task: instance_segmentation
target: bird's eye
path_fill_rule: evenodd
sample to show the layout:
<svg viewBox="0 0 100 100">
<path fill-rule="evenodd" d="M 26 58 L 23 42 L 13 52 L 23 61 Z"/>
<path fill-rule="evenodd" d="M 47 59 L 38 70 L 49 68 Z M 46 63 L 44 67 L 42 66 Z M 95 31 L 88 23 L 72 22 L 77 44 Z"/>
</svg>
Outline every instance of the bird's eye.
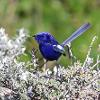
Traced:
<svg viewBox="0 0 100 100">
<path fill-rule="evenodd" d="M 41 35 L 37 35 L 38 38 L 43 38 L 45 36 Z"/>
<path fill-rule="evenodd" d="M 48 34 L 47 39 L 50 40 L 50 36 Z"/>
<path fill-rule="evenodd" d="M 44 35 L 39 36 L 42 38 L 44 38 Z"/>
</svg>

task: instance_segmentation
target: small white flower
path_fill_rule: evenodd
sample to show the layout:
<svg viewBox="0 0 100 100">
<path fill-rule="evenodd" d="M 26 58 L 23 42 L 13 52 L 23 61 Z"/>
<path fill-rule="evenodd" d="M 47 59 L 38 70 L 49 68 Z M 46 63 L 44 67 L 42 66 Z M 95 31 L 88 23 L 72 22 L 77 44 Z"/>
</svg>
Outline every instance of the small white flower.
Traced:
<svg viewBox="0 0 100 100">
<path fill-rule="evenodd" d="M 21 51 L 22 51 L 22 55 L 25 51 L 27 49 L 23 47 Z"/>
<path fill-rule="evenodd" d="M 9 48 L 13 48 L 13 41 L 11 40 L 9 40 L 7 44 Z"/>
<path fill-rule="evenodd" d="M 24 28 L 23 28 L 19 30 L 19 36 L 21 37 L 25 37 L 25 35 L 26 33 Z"/>
<path fill-rule="evenodd" d="M 3 58 L 2 63 L 4 64 L 8 62 L 9 58 L 8 57 L 4 57 L 6 58 Z"/>
<path fill-rule="evenodd" d="M 35 68 L 39 65 L 37 63 L 38 59 L 34 58 L 36 59 L 33 59 L 33 64 Z"/>
<path fill-rule="evenodd" d="M 0 64 L 0 70 L 2 70 L 4 65 L 1 63 Z"/>
<path fill-rule="evenodd" d="M 54 73 L 55 74 L 56 74 L 58 70 L 56 65 L 53 69 Z"/>
<path fill-rule="evenodd" d="M 87 64 L 89 65 L 93 63 L 93 58 L 88 57 L 87 60 Z"/>
<path fill-rule="evenodd" d="M 45 74 L 47 75 L 51 75 L 52 74 L 52 70 L 51 72 L 49 69 L 47 69 Z"/>
<path fill-rule="evenodd" d="M 3 36 L 5 33 L 5 29 L 4 28 L 0 28 L 0 36 Z"/>
<path fill-rule="evenodd" d="M 27 81 L 28 75 L 29 77 L 29 72 L 27 71 L 25 72 L 23 72 L 21 76 L 21 80 Z"/>
</svg>

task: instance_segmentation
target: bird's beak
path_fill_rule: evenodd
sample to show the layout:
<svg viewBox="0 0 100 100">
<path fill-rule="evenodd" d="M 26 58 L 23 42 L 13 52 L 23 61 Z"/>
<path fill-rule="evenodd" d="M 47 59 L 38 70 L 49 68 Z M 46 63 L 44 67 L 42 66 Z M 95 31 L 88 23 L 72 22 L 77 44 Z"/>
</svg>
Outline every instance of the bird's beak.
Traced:
<svg viewBox="0 0 100 100">
<path fill-rule="evenodd" d="M 35 38 L 37 36 L 35 35 L 31 36 Z"/>
</svg>

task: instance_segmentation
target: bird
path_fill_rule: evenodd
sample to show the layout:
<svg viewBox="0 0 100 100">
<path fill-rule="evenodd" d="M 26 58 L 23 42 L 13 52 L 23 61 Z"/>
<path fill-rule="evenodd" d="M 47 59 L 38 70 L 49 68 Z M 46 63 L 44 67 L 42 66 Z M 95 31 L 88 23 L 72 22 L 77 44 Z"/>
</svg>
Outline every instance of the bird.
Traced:
<svg viewBox="0 0 100 100">
<path fill-rule="evenodd" d="M 72 35 L 60 44 L 54 37 L 53 35 L 48 32 L 41 32 L 37 33 L 34 35 L 33 36 L 37 43 L 38 43 L 39 47 L 39 49 L 43 57 L 46 61 L 52 61 L 56 60 L 57 61 L 60 57 L 61 55 L 65 55 L 66 53 L 66 51 L 64 47 L 66 46 L 74 40 L 81 35 L 88 29 L 92 26 L 91 25 L 90 23 L 86 23 L 84 24 L 78 28 L 75 32 L 72 33 Z"/>
</svg>

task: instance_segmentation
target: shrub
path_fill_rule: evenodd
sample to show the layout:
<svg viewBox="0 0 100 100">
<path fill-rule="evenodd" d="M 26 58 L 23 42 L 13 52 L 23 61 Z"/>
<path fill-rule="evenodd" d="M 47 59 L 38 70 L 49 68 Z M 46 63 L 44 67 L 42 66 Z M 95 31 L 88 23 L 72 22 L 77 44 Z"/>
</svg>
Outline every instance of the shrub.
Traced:
<svg viewBox="0 0 100 100">
<path fill-rule="evenodd" d="M 49 70 L 45 71 L 47 72 L 36 71 L 33 67 L 33 71 L 31 72 L 26 68 L 32 65 L 31 61 L 23 62 L 17 60 L 20 56 L 21 55 L 25 54 L 25 47 L 23 44 L 28 36 L 26 31 L 24 29 L 20 29 L 19 34 L 16 38 L 10 39 L 5 32 L 5 31 L 2 27 L 0 30 L 0 87 L 1 90 L 0 95 L 1 99 L 14 100 L 59 100 L 66 100 L 64 99 L 71 100 L 77 100 L 75 99 L 84 100 L 91 99 L 95 100 L 100 99 L 100 74 L 99 65 L 100 61 L 99 58 L 99 54 L 98 57 L 97 62 L 94 64 L 93 58 L 90 57 L 91 50 L 96 37 L 94 37 L 90 45 L 90 46 L 86 59 L 83 64 L 78 61 L 73 63 L 73 65 L 66 68 L 66 70 L 64 66 L 60 66 L 58 70 L 58 76 L 56 76 L 56 65 L 54 68 L 54 73 L 53 73 Z M 37 59 L 34 54 L 33 65 L 34 65 L 38 67 L 38 66 L 36 63 Z"/>
</svg>

